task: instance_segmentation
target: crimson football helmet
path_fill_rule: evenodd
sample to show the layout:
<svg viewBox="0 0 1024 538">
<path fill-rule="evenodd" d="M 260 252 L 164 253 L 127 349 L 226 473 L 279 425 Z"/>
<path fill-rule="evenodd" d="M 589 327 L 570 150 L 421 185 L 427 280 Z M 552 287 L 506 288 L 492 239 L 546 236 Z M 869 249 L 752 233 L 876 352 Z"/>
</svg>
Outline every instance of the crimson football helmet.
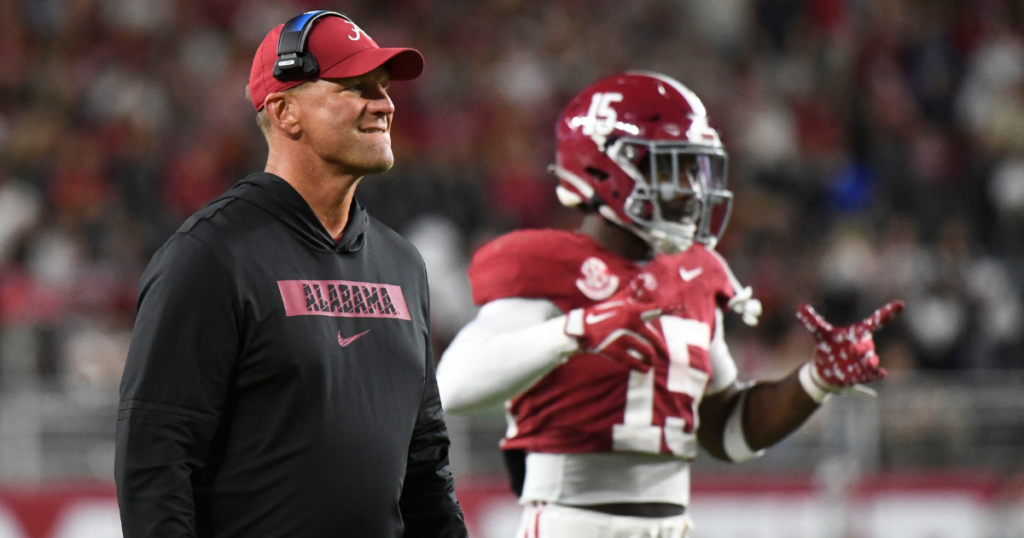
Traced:
<svg viewBox="0 0 1024 538">
<path fill-rule="evenodd" d="M 598 81 L 580 92 L 563 111 L 556 128 L 557 146 L 555 163 L 551 168 L 559 180 L 557 196 L 565 206 L 585 206 L 641 237 L 659 252 L 672 253 L 685 250 L 696 240 L 713 247 L 724 232 L 732 206 L 732 195 L 726 184 L 727 157 L 717 131 L 709 126 L 706 110 L 699 98 L 679 82 L 667 76 L 650 72 L 627 72 Z"/>
</svg>

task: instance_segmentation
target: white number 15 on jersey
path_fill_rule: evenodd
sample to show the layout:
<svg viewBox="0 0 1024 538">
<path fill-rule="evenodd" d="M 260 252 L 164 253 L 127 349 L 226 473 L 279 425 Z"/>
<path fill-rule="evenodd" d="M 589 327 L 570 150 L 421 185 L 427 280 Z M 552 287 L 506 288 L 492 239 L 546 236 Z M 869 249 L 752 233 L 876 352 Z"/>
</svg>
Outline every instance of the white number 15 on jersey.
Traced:
<svg viewBox="0 0 1024 538">
<path fill-rule="evenodd" d="M 662 437 L 673 455 L 686 458 L 695 457 L 697 444 L 695 435 L 698 425 L 698 407 L 709 379 L 709 373 L 691 366 L 691 347 L 707 354 L 711 340 L 711 328 L 707 323 L 673 316 L 662 316 L 661 321 L 669 351 L 670 358 L 666 384 L 670 393 L 689 395 L 691 399 L 692 433 L 687 433 L 687 418 L 666 416 L 664 428 L 654 425 L 655 389 L 655 368 L 651 369 L 646 373 L 631 370 L 623 423 L 613 426 L 613 450 L 639 452 L 660 453 Z"/>
</svg>

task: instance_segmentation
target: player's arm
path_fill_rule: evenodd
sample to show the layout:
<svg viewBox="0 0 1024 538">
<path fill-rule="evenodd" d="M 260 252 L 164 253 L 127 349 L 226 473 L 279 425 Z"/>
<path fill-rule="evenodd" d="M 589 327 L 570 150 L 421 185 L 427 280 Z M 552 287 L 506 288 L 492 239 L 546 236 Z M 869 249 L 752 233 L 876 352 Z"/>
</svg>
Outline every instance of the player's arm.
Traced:
<svg viewBox="0 0 1024 538">
<path fill-rule="evenodd" d="M 494 300 L 484 305 L 476 318 L 459 333 L 442 358 L 438 372 L 438 380 L 445 409 L 455 413 L 469 413 L 499 404 L 521 393 L 580 350 L 601 355 L 631 368 L 646 372 L 650 367 L 650 358 L 666 350 L 663 334 L 650 322 L 661 312 L 650 303 L 639 300 L 633 287 L 627 287 L 606 301 L 584 308 L 573 309 L 564 316 L 550 300 L 507 298 Z"/>
<path fill-rule="evenodd" d="M 715 330 L 708 350 L 712 366 L 712 375 L 698 409 L 699 423 L 697 434 L 699 443 L 711 455 L 721 460 L 731 461 L 724 448 L 723 435 L 727 421 L 736 408 L 745 386 L 737 382 L 737 369 L 724 338 L 723 315 L 721 310 L 716 310 Z"/>
<path fill-rule="evenodd" d="M 115 479 L 124 538 L 161 537 L 183 538 L 196 536 L 192 474 L 205 466 L 230 382 L 230 373 L 236 359 L 239 336 L 236 323 L 237 312 L 231 279 L 208 247 L 190 235 L 177 233 L 154 257 L 142 279 L 138 311 L 121 384 L 116 436 Z"/>
<path fill-rule="evenodd" d="M 702 446 L 716 458 L 728 461 L 741 461 L 759 456 L 759 451 L 777 443 L 801 426 L 819 405 L 806 394 L 795 372 L 781 380 L 759 382 L 751 386 L 735 383 L 721 392 L 706 397 L 702 400 L 699 411 L 701 419 L 698 438 Z M 739 406 L 742 402 L 742 413 Z"/>
<path fill-rule="evenodd" d="M 492 301 L 482 306 L 477 317 L 460 331 L 443 355 L 437 369 L 437 381 L 444 410 L 454 414 L 467 414 L 500 404 L 524 391 L 549 372 L 567 360 L 579 348 L 578 341 L 565 333 L 566 317 L 551 301 L 539 299 L 505 298 Z"/>
<path fill-rule="evenodd" d="M 861 322 L 845 327 L 834 328 L 807 305 L 800 306 L 798 317 L 813 335 L 817 343 L 815 357 L 783 379 L 744 386 L 735 383 L 728 389 L 706 397 L 700 407 L 701 424 L 698 439 L 708 452 L 721 459 L 740 461 L 759 456 L 764 449 L 777 443 L 798 428 L 831 394 L 853 389 L 864 383 L 880 380 L 886 375 L 874 351 L 873 333 L 902 310 L 903 304 L 897 301 L 886 305 Z"/>
</svg>

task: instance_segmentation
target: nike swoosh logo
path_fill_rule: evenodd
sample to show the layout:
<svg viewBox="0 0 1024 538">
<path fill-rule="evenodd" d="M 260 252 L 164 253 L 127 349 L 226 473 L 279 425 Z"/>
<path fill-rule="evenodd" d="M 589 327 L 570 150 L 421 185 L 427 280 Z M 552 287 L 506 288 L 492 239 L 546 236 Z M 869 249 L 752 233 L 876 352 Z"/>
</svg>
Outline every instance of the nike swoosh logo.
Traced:
<svg viewBox="0 0 1024 538">
<path fill-rule="evenodd" d="M 698 267 L 689 271 L 683 268 L 679 268 L 679 273 L 681 277 L 684 281 L 689 282 L 704 272 L 702 267 Z"/>
<path fill-rule="evenodd" d="M 588 314 L 585 319 L 587 324 L 592 324 L 599 323 L 616 315 L 616 312 L 611 312 L 607 313 L 598 315 L 594 314 Z"/>
<path fill-rule="evenodd" d="M 338 341 L 341 347 L 346 347 L 361 337 L 369 332 L 369 330 L 367 330 L 355 335 L 347 338 L 343 338 L 340 331 L 338 333 Z"/>
</svg>

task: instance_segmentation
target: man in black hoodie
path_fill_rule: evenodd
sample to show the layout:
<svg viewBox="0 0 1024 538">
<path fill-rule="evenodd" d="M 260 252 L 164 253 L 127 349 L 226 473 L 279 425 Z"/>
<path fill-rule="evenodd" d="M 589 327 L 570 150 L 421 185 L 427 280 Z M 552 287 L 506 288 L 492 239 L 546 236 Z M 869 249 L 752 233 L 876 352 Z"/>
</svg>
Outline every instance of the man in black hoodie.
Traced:
<svg viewBox="0 0 1024 538">
<path fill-rule="evenodd" d="M 411 244 L 369 216 L 353 195 L 363 175 L 385 171 L 394 164 L 389 135 L 394 107 L 387 94 L 388 81 L 416 78 L 423 69 L 422 55 L 411 49 L 381 49 L 349 18 L 334 12 L 309 12 L 269 32 L 255 55 L 248 90 L 270 149 L 265 172 L 251 175 L 185 222 L 154 257 L 142 279 L 137 318 L 121 387 L 115 473 L 124 537 L 465 537 L 466 531 L 448 467 L 449 442 L 438 395 L 430 349 L 427 281 L 423 262 Z"/>
</svg>

